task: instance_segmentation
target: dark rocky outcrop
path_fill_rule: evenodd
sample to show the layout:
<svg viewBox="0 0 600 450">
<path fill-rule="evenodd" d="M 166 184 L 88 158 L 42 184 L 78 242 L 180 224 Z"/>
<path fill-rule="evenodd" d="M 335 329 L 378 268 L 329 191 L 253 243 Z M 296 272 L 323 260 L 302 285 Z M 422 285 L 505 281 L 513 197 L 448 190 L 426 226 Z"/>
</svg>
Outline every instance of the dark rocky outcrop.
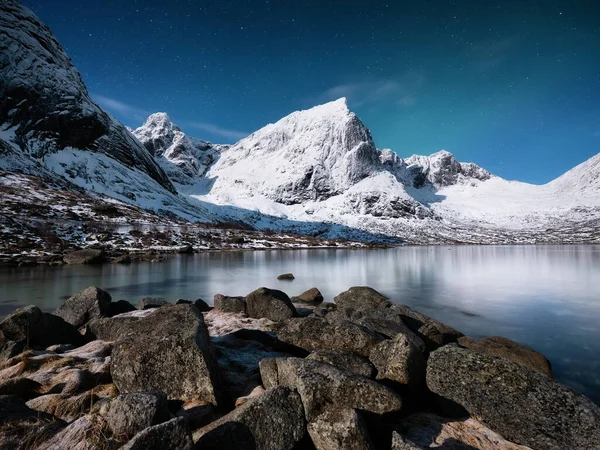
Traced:
<svg viewBox="0 0 600 450">
<path fill-rule="evenodd" d="M 297 358 L 275 358 L 273 362 L 260 366 L 263 383 L 267 380 L 278 385 L 297 390 L 302 400 L 307 421 L 311 422 L 321 414 L 331 409 L 339 409 L 343 408 L 358 409 L 376 414 L 383 414 L 400 410 L 402 406 L 402 400 L 394 391 L 374 381 L 356 374 L 341 370 L 329 364 L 316 361 Z M 263 377 L 263 367 L 269 371 Z M 276 375 L 273 373 L 276 365 Z"/>
<path fill-rule="evenodd" d="M 117 315 L 137 310 L 136 307 L 127 301 L 125 300 L 118 300 L 118 301 L 110 303 L 109 308 L 109 312 L 111 317 Z"/>
<path fill-rule="evenodd" d="M 295 297 L 291 297 L 292 303 L 301 303 L 309 305 L 317 305 L 323 302 L 323 296 L 319 290 L 315 287 L 310 289 Z"/>
<path fill-rule="evenodd" d="M 138 301 L 137 306 L 137 310 L 144 310 L 156 308 L 159 308 L 163 306 L 170 305 L 170 303 L 164 299 L 160 299 L 149 297 L 145 297 Z"/>
<path fill-rule="evenodd" d="M 249 316 L 255 318 L 266 318 L 275 321 L 281 321 L 296 316 L 297 314 L 296 310 L 289 298 L 284 292 L 277 290 L 261 287 L 246 296 L 246 309 Z"/>
<path fill-rule="evenodd" d="M 377 379 L 385 379 L 408 385 L 420 385 L 424 383 L 426 365 L 424 356 L 422 350 L 416 347 L 406 335 L 402 334 L 398 334 L 394 339 L 384 341 L 376 345 L 370 352 L 369 358 L 377 370 Z"/>
<path fill-rule="evenodd" d="M 198 300 L 195 300 L 194 304 L 199 311 L 202 312 L 207 312 L 211 310 L 211 308 L 205 301 L 201 299 L 196 299 Z"/>
<path fill-rule="evenodd" d="M 219 396 L 219 377 L 218 368 L 211 349 L 208 332 L 201 313 L 192 305 L 173 305 L 161 308 L 130 326 L 128 333 L 122 335 L 115 341 L 111 364 L 111 373 L 115 384 L 121 393 L 158 390 L 165 392 L 168 399 L 176 399 L 186 401 L 200 400 L 217 405 Z"/>
<path fill-rule="evenodd" d="M 232 297 L 219 294 L 214 295 L 214 308 L 220 311 L 230 313 L 246 313 L 246 302 L 244 297 Z"/>
<path fill-rule="evenodd" d="M 485 337 L 475 341 L 467 339 L 459 339 L 459 345 L 480 353 L 490 356 L 502 357 L 528 368 L 539 372 L 551 377 L 552 374 L 550 362 L 541 354 L 524 345 L 503 337 L 494 336 L 492 337 Z"/>
<path fill-rule="evenodd" d="M 389 299 L 370 287 L 362 286 L 354 286 L 333 298 L 338 307 L 351 308 L 357 310 L 367 309 L 386 308 L 392 305 Z"/>
<path fill-rule="evenodd" d="M 324 319 L 315 317 L 289 319 L 277 333 L 277 338 L 281 341 L 295 346 L 310 352 L 322 349 L 333 349 L 350 351 L 368 357 L 372 348 L 385 338 L 381 335 L 367 328 L 345 321 L 337 323 L 330 323 Z"/>
<path fill-rule="evenodd" d="M 106 261 L 106 256 L 103 250 L 99 249 L 82 249 L 84 250 L 75 251 L 67 254 L 63 256 L 63 261 L 67 264 L 100 264 Z"/>
<path fill-rule="evenodd" d="M 120 395 L 112 400 L 105 415 L 108 425 L 116 437 L 121 441 L 129 441 L 133 436 L 147 428 L 164 422 L 170 420 L 171 416 L 168 408 L 166 396 L 160 392 L 135 392 L 137 393 L 124 394 Z"/>
<path fill-rule="evenodd" d="M 125 445 L 120 449 L 125 450 L 191 450 L 193 446 L 192 436 L 187 421 L 183 418 L 174 418 L 166 422 L 156 425 L 147 428 L 137 434 Z"/>
<path fill-rule="evenodd" d="M 78 328 L 83 326 L 89 321 L 97 318 L 109 316 L 111 311 L 111 295 L 95 286 L 91 286 L 74 294 L 55 310 L 53 314 L 62 318 L 67 322 Z"/>
<path fill-rule="evenodd" d="M 82 345 L 86 341 L 74 326 L 66 322 L 60 317 L 47 313 L 42 312 L 37 306 L 28 306 L 17 310 L 0 322 L 0 330 L 8 340 L 30 347 L 39 348 L 44 348 L 56 344 L 71 344 L 75 346 Z"/>
<path fill-rule="evenodd" d="M 250 400 L 227 415 L 194 433 L 197 449 L 213 450 L 230 448 L 243 449 L 280 450 L 291 450 L 302 439 L 306 432 L 303 407 L 300 397 L 297 393 L 283 387 L 277 387 L 268 390 L 260 396 Z"/>
<path fill-rule="evenodd" d="M 351 449 L 360 450 L 372 450 L 374 447 L 369 436 L 365 422 L 356 410 L 347 408 L 343 409 L 333 409 L 322 414 L 308 424 L 307 429 L 314 445 L 317 450 Z"/>
<path fill-rule="evenodd" d="M 324 362 L 332 365 L 340 369 L 360 375 L 369 378 L 374 377 L 375 369 L 372 363 L 367 359 L 352 352 L 341 350 L 318 350 L 311 353 L 307 357 L 306 359 Z"/>
<path fill-rule="evenodd" d="M 595 448 L 600 440 L 600 408 L 585 397 L 574 392 L 543 374 L 526 368 L 504 358 L 489 356 L 453 345 L 436 350 L 430 356 L 427 367 L 427 386 L 433 392 L 464 407 L 467 411 L 507 439 L 537 449 Z"/>
</svg>

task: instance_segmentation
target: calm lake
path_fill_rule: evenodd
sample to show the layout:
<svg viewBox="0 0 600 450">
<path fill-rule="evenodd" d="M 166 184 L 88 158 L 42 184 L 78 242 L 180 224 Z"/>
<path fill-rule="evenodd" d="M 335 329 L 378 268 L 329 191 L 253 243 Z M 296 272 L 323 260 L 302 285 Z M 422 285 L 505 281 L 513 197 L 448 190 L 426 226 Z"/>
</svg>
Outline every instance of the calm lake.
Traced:
<svg viewBox="0 0 600 450">
<path fill-rule="evenodd" d="M 244 295 L 261 286 L 279 289 L 292 296 L 314 286 L 318 287 L 329 302 L 340 292 L 354 285 L 369 285 L 397 302 L 407 304 L 472 336 L 502 335 L 528 345 L 549 358 L 558 379 L 600 403 L 600 246 L 450 246 L 446 247 L 410 247 L 382 250 L 300 250 L 211 253 L 178 256 L 168 261 L 156 263 L 146 262 L 124 265 L 0 268 L 0 317 L 23 305 L 35 304 L 50 312 L 67 296 L 93 284 L 109 292 L 115 300 L 124 299 L 134 302 L 148 295 L 169 300 L 202 298 L 212 303 L 213 294 Z M 293 281 L 277 281 L 276 276 L 291 271 L 297 278 Z"/>
</svg>

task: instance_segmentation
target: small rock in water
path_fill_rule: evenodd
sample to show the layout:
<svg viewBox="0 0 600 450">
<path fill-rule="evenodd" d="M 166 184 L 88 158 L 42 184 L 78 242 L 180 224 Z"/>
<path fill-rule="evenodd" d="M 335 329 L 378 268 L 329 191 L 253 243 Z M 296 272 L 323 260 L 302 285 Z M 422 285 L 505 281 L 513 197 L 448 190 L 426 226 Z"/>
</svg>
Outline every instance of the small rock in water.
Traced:
<svg viewBox="0 0 600 450">
<path fill-rule="evenodd" d="M 291 273 L 284 273 L 286 274 L 282 274 L 277 277 L 278 280 L 290 280 L 290 281 L 295 279 L 294 275 Z"/>
</svg>

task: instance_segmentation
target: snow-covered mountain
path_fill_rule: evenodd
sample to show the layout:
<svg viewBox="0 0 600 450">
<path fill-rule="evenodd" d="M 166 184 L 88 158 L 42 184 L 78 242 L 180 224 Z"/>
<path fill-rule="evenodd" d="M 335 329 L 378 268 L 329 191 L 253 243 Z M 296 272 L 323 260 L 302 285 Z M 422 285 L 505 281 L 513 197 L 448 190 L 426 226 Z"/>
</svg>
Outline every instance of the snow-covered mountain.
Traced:
<svg viewBox="0 0 600 450">
<path fill-rule="evenodd" d="M 91 100 L 80 75 L 52 33 L 30 10 L 14 0 L 3 0 L 0 4 L 0 144 L 0 168 L 47 177 L 61 177 L 92 192 L 109 196 L 159 212 L 169 212 L 191 219 L 211 219 L 202 208 L 192 206 L 187 199 L 180 197 L 168 177 L 145 147 L 121 124 L 105 112 Z"/>
<path fill-rule="evenodd" d="M 192 184 L 205 174 L 207 170 L 220 156 L 220 152 L 230 147 L 226 145 L 213 144 L 209 142 L 187 136 L 184 132 L 171 121 L 166 113 L 157 113 L 150 115 L 143 125 L 132 132 L 153 156 L 169 177 L 172 182 L 183 185 Z"/>
</svg>

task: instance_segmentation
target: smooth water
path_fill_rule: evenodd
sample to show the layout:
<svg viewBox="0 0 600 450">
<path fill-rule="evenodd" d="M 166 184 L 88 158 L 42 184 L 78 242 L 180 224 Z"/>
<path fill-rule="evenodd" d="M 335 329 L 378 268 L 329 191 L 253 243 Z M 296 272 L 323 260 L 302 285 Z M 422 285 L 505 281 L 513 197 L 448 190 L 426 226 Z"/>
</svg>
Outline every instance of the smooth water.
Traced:
<svg viewBox="0 0 600 450">
<path fill-rule="evenodd" d="M 354 285 L 369 285 L 397 302 L 407 304 L 472 336 L 502 335 L 528 345 L 549 358 L 558 379 L 600 403 L 600 246 L 453 246 L 449 247 L 407 247 L 383 250 L 302 250 L 229 252 L 182 255 L 161 263 L 142 262 L 130 265 L 0 268 L 0 316 L 22 305 L 35 304 L 50 312 L 68 295 L 93 284 L 108 291 L 114 300 L 125 299 L 135 303 L 140 297 L 151 296 L 169 300 L 202 298 L 211 302 L 214 294 L 244 295 L 261 286 L 280 289 L 292 296 L 314 286 L 318 287 L 329 302 L 340 292 Z M 277 281 L 277 274 L 292 272 L 297 278 L 293 281 Z"/>
</svg>

